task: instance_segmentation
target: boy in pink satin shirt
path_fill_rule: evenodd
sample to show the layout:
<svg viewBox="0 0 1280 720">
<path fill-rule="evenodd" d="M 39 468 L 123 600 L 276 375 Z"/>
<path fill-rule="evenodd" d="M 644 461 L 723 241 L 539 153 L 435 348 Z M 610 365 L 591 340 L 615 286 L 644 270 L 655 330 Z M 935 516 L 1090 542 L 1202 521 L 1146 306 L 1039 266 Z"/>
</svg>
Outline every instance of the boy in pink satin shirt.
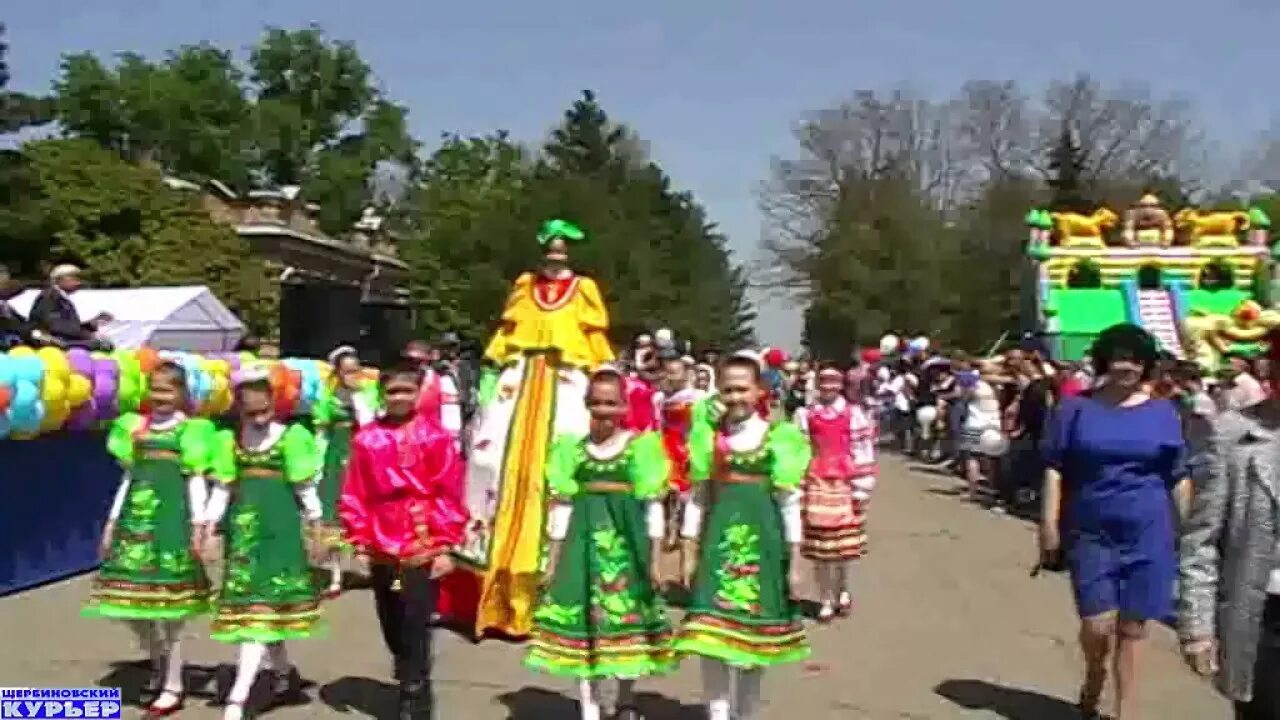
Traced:
<svg viewBox="0 0 1280 720">
<path fill-rule="evenodd" d="M 400 688 L 399 720 L 430 720 L 432 713 L 430 620 L 437 603 L 440 579 L 454 570 L 450 552 L 460 543 L 467 516 L 463 498 L 463 465 L 453 437 L 434 419 L 415 412 L 424 375 L 420 367 L 406 364 L 383 372 L 380 378 L 385 411 L 380 419 L 361 428 L 354 437 L 338 510 L 347 540 L 356 547 L 357 556 L 370 565 L 378 617 L 386 644 L 393 655 Z"/>
</svg>

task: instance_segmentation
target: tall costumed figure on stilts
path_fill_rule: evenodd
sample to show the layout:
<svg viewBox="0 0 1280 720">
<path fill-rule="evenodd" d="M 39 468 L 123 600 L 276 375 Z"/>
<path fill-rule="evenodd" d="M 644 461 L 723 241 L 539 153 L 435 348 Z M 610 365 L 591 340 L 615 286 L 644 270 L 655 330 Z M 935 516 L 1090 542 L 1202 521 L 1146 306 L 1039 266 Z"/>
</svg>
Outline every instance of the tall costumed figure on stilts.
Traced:
<svg viewBox="0 0 1280 720">
<path fill-rule="evenodd" d="M 490 630 L 514 637 L 529 636 L 544 559 L 544 528 L 547 499 L 545 468 L 551 441 L 557 436 L 585 436 L 590 426 L 585 401 L 589 371 L 614 359 L 608 337 L 608 313 L 596 282 L 569 268 L 569 247 L 587 240 L 583 230 L 564 220 L 550 220 L 543 225 L 537 239 L 545 252 L 541 269 L 518 276 L 508 298 L 498 328 L 486 349 L 468 463 L 467 500 L 471 519 L 460 554 L 463 570 L 442 588 L 441 612 L 455 622 L 472 623 L 477 637 Z"/>
</svg>

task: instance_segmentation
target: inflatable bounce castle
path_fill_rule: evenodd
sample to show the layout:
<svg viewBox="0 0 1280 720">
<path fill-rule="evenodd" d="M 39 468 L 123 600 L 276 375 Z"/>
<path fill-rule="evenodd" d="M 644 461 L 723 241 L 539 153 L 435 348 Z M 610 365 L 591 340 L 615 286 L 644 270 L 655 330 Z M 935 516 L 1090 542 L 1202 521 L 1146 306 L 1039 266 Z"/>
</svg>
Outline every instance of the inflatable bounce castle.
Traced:
<svg viewBox="0 0 1280 720">
<path fill-rule="evenodd" d="M 1089 215 L 1033 209 L 1026 217 L 1030 237 L 1026 251 L 1038 280 L 1024 292 L 1035 295 L 1023 306 L 1034 309 L 1034 326 L 1043 333 L 1058 359 L 1080 360 L 1102 328 L 1128 321 L 1149 330 L 1172 356 L 1196 361 L 1209 372 L 1217 368 L 1225 351 L 1258 352 L 1260 340 L 1280 322 L 1280 314 L 1270 307 L 1276 255 L 1270 243 L 1270 219 L 1259 207 L 1243 211 L 1205 211 L 1188 207 L 1171 215 L 1154 195 L 1146 195 L 1121 216 L 1104 207 Z"/>
</svg>

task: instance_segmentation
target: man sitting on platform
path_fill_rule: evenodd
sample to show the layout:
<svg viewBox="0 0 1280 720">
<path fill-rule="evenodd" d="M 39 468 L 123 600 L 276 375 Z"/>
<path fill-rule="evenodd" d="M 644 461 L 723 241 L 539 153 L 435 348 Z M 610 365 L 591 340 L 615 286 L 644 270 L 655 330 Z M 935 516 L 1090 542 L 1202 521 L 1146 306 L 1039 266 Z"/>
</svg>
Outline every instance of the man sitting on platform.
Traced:
<svg viewBox="0 0 1280 720">
<path fill-rule="evenodd" d="M 87 322 L 82 322 L 77 309 L 70 296 L 81 287 L 80 269 L 73 265 L 65 264 L 54 268 L 50 274 L 50 286 L 43 290 L 33 304 L 30 313 L 30 321 L 39 330 L 51 337 L 55 344 L 67 347 L 82 347 L 92 350 L 111 350 L 111 344 L 96 333 L 100 327 L 113 319 L 109 314 L 102 313 Z"/>
</svg>

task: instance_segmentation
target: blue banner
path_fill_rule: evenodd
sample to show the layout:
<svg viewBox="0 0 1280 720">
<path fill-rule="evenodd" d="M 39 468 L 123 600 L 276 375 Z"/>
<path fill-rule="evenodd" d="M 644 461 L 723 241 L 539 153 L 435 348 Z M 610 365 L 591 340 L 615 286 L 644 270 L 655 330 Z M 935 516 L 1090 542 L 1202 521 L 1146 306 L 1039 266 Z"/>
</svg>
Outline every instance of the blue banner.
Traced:
<svg viewBox="0 0 1280 720">
<path fill-rule="evenodd" d="M 98 565 L 97 551 L 102 525 L 121 477 L 121 470 L 105 451 L 105 434 L 93 432 L 63 432 L 28 440 L 0 440 L 0 596 L 87 571 Z"/>
<path fill-rule="evenodd" d="M 117 719 L 122 718 L 121 688 L 96 688 L 0 688 L 0 720 L 36 718 L 84 718 Z"/>
</svg>

